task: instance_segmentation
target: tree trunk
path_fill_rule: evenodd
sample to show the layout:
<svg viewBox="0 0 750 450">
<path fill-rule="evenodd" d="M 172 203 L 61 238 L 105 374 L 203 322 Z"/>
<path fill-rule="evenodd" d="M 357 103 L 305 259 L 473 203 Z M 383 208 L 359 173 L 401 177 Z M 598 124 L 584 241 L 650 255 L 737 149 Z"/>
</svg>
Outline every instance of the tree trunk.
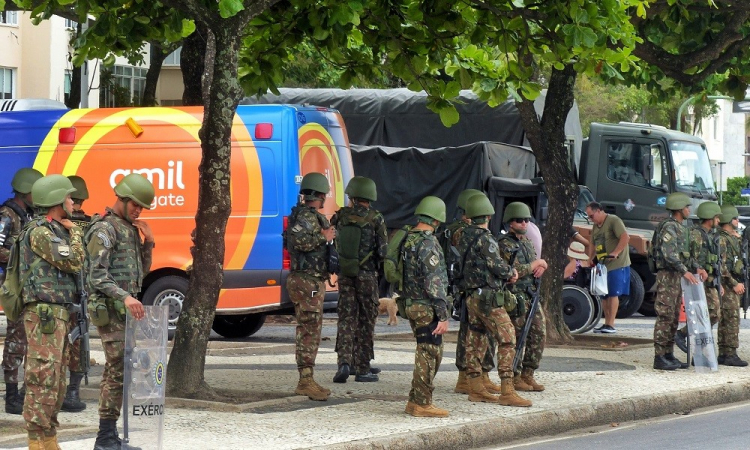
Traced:
<svg viewBox="0 0 750 450">
<path fill-rule="evenodd" d="M 190 35 L 184 39 L 182 48 L 180 65 L 183 78 L 184 89 L 182 101 L 184 106 L 197 106 L 204 105 L 202 80 L 205 70 L 205 62 L 207 42 L 210 31 L 204 24 L 196 21 L 196 30 Z"/>
<path fill-rule="evenodd" d="M 569 242 L 569 233 L 577 203 L 578 189 L 576 178 L 568 163 L 567 153 L 564 146 L 565 138 L 564 126 L 568 114 L 573 104 L 573 91 L 576 78 L 576 73 L 571 63 L 562 70 L 553 69 L 541 121 L 534 108 L 533 101 L 525 100 L 517 104 L 524 128 L 542 173 L 549 202 L 549 215 L 543 237 L 542 258 L 548 262 L 548 268 L 542 279 L 542 297 L 547 319 L 547 338 L 549 342 L 566 342 L 572 338 L 564 321 L 562 313 L 562 297 L 563 275 L 566 260 L 565 255 Z"/>
<path fill-rule="evenodd" d="M 222 29 L 213 30 L 216 41 L 216 59 L 212 69 L 213 83 L 204 112 L 203 124 L 200 133 L 203 155 L 199 168 L 199 198 L 194 245 L 191 249 L 194 269 L 191 274 L 188 291 L 178 325 L 173 350 L 169 359 L 168 372 L 175 375 L 168 378 L 168 395 L 195 398 L 210 398 L 214 394 L 204 380 L 205 354 L 223 277 L 226 224 L 231 211 L 230 184 L 231 132 L 233 118 L 242 95 L 242 90 L 238 82 L 238 51 L 241 40 L 240 28 L 225 25 Z"/>
<path fill-rule="evenodd" d="M 145 85 L 140 106 L 153 106 L 157 105 L 156 94 L 157 86 L 164 60 L 174 50 L 174 46 L 163 46 L 161 42 L 156 41 L 152 41 L 150 51 L 150 64 L 147 72 Z"/>
</svg>

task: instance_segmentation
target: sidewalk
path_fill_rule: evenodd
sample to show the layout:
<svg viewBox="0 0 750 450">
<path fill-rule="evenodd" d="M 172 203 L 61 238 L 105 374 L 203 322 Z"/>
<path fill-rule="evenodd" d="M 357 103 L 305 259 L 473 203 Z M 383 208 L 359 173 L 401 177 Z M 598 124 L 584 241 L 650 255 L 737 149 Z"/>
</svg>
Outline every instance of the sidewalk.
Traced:
<svg viewBox="0 0 750 450">
<path fill-rule="evenodd" d="M 205 378 L 212 387 L 240 392 L 254 392 L 266 399 L 259 402 L 236 404 L 168 400 L 165 416 L 164 448 L 228 449 L 287 449 L 324 447 L 334 449 L 453 449 L 497 445 L 508 441 L 592 426 L 640 419 L 750 399 L 750 368 L 720 367 L 717 373 L 698 374 L 690 370 L 667 372 L 652 370 L 653 346 L 647 342 L 617 348 L 618 338 L 652 339 L 653 319 L 640 317 L 617 321 L 617 335 L 590 335 L 590 339 L 601 338 L 601 345 L 594 348 L 547 348 L 536 379 L 547 387 L 543 393 L 522 393 L 535 403 L 531 408 L 516 408 L 469 402 L 466 395 L 452 393 L 458 375 L 454 364 L 455 343 L 446 343 L 443 362 L 435 381 L 434 404 L 450 411 L 449 419 L 414 418 L 404 414 L 412 373 L 414 344 L 408 336 L 388 333 L 394 329 L 404 330 L 404 321 L 397 327 L 385 327 L 385 317 L 381 317 L 376 331 L 375 364 L 383 369 L 378 383 L 355 383 L 352 376 L 345 385 L 330 382 L 336 370 L 334 321 L 327 320 L 315 374 L 316 380 L 333 391 L 328 402 L 316 402 L 292 394 L 298 377 L 294 358 L 293 325 L 266 325 L 257 336 L 238 342 L 211 340 Z M 85 412 L 77 414 L 61 413 L 60 420 L 63 425 L 97 426 L 96 397 L 102 366 L 96 366 L 84 395 L 89 406 Z M 62 437 L 62 449 L 93 449 L 95 428 L 84 428 Z M 0 440 L 0 448 L 22 448 L 24 436 L 21 429 L 15 439 Z M 740 356 L 749 359 L 750 331 L 742 329 Z M 98 361 L 104 361 L 99 342 L 92 338 L 92 356 Z M 0 420 L 18 420 L 18 416 L 0 413 Z M 684 355 L 678 349 L 675 355 L 684 360 Z M 451 322 L 453 332 L 458 324 Z"/>
</svg>

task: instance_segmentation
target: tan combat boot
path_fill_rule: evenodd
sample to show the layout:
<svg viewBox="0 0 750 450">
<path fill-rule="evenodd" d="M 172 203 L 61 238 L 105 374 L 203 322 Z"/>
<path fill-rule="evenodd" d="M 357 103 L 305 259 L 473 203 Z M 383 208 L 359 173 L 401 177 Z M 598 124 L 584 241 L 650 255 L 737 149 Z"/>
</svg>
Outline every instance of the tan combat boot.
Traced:
<svg viewBox="0 0 750 450">
<path fill-rule="evenodd" d="M 454 389 L 454 393 L 466 394 L 470 394 L 470 388 L 468 382 L 467 383 L 466 371 L 459 371 L 459 375 L 457 383 Z"/>
<path fill-rule="evenodd" d="M 312 374 L 312 370 L 308 368 L 300 370 L 300 378 L 297 386 L 295 390 L 295 394 L 308 396 L 311 400 L 322 401 L 327 400 L 330 394 L 325 392 L 313 379 Z"/>
<path fill-rule="evenodd" d="M 29 438 L 28 443 L 29 450 L 45 450 L 45 446 L 44 442 L 42 438 L 37 438 L 35 439 Z"/>
<path fill-rule="evenodd" d="M 521 397 L 517 394 L 514 388 L 514 380 L 510 378 L 505 378 L 501 380 L 502 395 L 499 398 L 499 403 L 504 406 L 527 407 L 531 407 L 532 402 Z"/>
<path fill-rule="evenodd" d="M 521 375 L 516 375 L 513 380 L 514 388 L 517 391 L 523 391 L 527 392 L 534 391 L 534 388 L 526 383 L 523 379 Z"/>
<path fill-rule="evenodd" d="M 541 392 L 545 390 L 544 386 L 536 382 L 534 378 L 534 369 L 528 369 L 524 368 L 522 372 L 521 378 L 525 384 L 531 387 L 533 391 Z"/>
<path fill-rule="evenodd" d="M 61 450 L 61 449 L 58 443 L 57 438 L 56 436 L 53 436 L 49 437 L 45 437 L 43 442 L 44 448 L 44 450 Z"/>
<path fill-rule="evenodd" d="M 414 404 L 413 408 L 409 414 L 415 417 L 448 417 L 449 413 L 447 410 L 435 407 L 434 405 L 430 404 L 422 406 L 423 405 Z"/>
<path fill-rule="evenodd" d="M 411 415 L 413 415 L 414 410 L 415 406 L 418 406 L 416 404 L 410 401 L 408 401 L 405 409 L 405 413 Z"/>
<path fill-rule="evenodd" d="M 313 378 L 312 382 L 319 390 L 323 392 L 327 395 L 329 396 L 331 394 L 331 390 L 326 388 L 325 388 L 317 383 Z M 311 374 L 311 378 L 314 373 L 314 372 L 313 368 L 310 368 Z"/>
<path fill-rule="evenodd" d="M 499 401 L 498 397 L 489 393 L 484 386 L 483 381 L 481 376 L 477 376 L 472 378 L 467 376 L 467 381 L 470 387 L 471 392 L 470 393 L 468 399 L 473 402 L 481 402 L 496 403 Z"/>
<path fill-rule="evenodd" d="M 501 394 L 501 386 L 492 382 L 489 376 L 489 372 L 482 372 L 482 378 L 484 386 L 487 391 L 492 394 Z"/>
</svg>

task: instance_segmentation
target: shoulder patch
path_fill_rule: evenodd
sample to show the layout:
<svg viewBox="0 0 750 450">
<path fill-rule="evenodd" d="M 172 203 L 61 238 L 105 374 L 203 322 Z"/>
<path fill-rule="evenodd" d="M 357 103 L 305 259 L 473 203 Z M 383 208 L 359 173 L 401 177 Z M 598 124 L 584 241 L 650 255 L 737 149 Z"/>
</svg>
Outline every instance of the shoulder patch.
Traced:
<svg viewBox="0 0 750 450">
<path fill-rule="evenodd" d="M 437 266 L 439 262 L 439 257 L 437 254 L 433 254 L 429 259 L 428 261 L 431 267 L 437 267 Z"/>
<path fill-rule="evenodd" d="M 665 234 L 664 232 L 662 238 L 663 242 L 667 243 L 671 241 L 673 236 L 670 233 L 666 232 Z"/>
<path fill-rule="evenodd" d="M 106 248 L 110 248 L 112 244 L 109 238 L 103 231 L 99 231 L 96 235 L 98 239 L 100 244 Z"/>
<path fill-rule="evenodd" d="M 291 231 L 295 233 L 302 231 L 302 226 L 299 224 L 295 224 Z"/>
<path fill-rule="evenodd" d="M 63 257 L 67 257 L 70 256 L 70 247 L 67 245 L 58 245 L 57 248 L 58 254 Z"/>
</svg>

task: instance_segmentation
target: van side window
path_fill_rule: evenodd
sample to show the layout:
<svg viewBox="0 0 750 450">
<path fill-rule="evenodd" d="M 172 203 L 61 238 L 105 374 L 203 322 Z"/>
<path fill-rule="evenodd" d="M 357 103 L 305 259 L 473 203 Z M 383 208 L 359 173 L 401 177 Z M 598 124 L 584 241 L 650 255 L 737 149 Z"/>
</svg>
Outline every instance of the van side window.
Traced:
<svg viewBox="0 0 750 450">
<path fill-rule="evenodd" d="M 654 173 L 653 177 L 658 180 L 647 180 L 644 176 L 647 172 L 644 166 L 646 160 L 643 158 L 652 153 L 649 145 L 645 143 L 622 142 L 610 141 L 607 146 L 608 150 L 608 163 L 607 174 L 610 179 L 620 182 L 638 186 L 660 185 L 662 170 L 661 155 L 654 155 Z"/>
</svg>

